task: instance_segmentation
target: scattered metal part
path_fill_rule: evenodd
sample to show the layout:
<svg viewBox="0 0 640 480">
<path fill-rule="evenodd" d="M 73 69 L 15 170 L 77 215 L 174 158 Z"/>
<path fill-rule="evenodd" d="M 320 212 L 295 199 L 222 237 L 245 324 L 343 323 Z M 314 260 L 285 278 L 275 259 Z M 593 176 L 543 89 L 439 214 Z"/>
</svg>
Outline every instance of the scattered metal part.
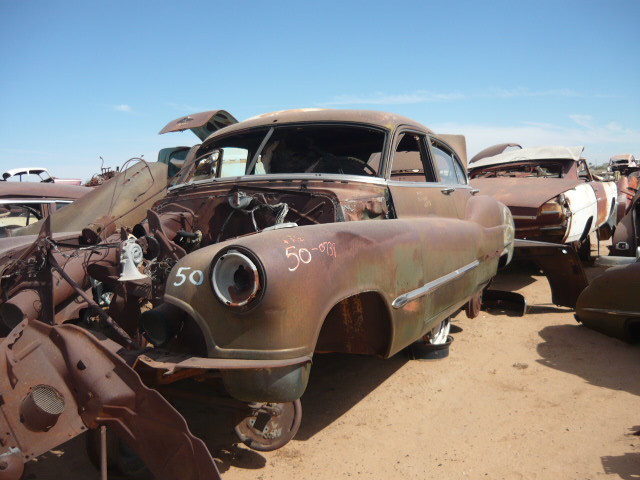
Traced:
<svg viewBox="0 0 640 480">
<path fill-rule="evenodd" d="M 247 415 L 239 414 L 235 428 L 236 434 L 241 441 L 252 449 L 260 451 L 271 451 L 280 448 L 295 436 L 300 425 L 302 414 L 302 407 L 299 399 L 293 402 L 283 403 L 277 403 L 257 404 L 250 406 L 251 412 Z"/>
<path fill-rule="evenodd" d="M 0 368 L 8 374 L 0 377 L 0 389 L 3 401 L 0 407 L 9 434 L 0 448 L 0 460 L 17 454 L 23 463 L 36 457 L 90 428 L 97 428 L 102 425 L 110 426 L 138 453 L 158 479 L 185 479 L 220 478 L 217 468 L 203 442 L 190 433 L 184 420 L 159 393 L 144 386 L 137 375 L 117 353 L 122 347 L 107 339 L 99 339 L 87 331 L 73 325 L 49 326 L 37 320 L 31 320 L 16 327 L 0 345 Z M 13 475 L 5 478 L 15 480 L 20 477 Z"/>
<path fill-rule="evenodd" d="M 489 310 L 493 309 L 510 311 L 519 316 L 525 316 L 527 309 L 527 302 L 525 297 L 519 293 L 499 290 L 488 289 L 484 291 L 483 298 L 483 306 L 485 310 Z"/>
<path fill-rule="evenodd" d="M 581 262 L 575 249 L 568 246 L 552 243 L 516 239 L 515 244 L 515 261 L 522 260 L 534 262 L 542 269 L 550 284 L 552 295 L 552 302 L 556 305 L 575 308 L 578 297 L 589 284 Z"/>
<path fill-rule="evenodd" d="M 601 275 L 592 280 L 590 284 L 579 296 L 576 307 L 576 320 L 588 327 L 613 337 L 632 343 L 640 343 L 640 303 L 636 292 L 640 292 L 640 262 L 634 262 L 612 267 L 608 269 Z"/>
</svg>

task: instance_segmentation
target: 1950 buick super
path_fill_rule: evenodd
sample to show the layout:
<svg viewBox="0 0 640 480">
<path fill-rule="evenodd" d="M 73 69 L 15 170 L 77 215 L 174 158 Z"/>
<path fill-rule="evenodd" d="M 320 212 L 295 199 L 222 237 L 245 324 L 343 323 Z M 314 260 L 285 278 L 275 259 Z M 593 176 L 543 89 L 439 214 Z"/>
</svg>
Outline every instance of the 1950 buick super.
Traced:
<svg viewBox="0 0 640 480">
<path fill-rule="evenodd" d="M 259 369 L 222 371 L 225 386 L 232 395 L 246 401 L 290 401 L 300 397 L 306 385 L 309 357 L 316 351 L 333 351 L 390 356 L 420 337 L 448 326 L 448 316 L 475 297 L 495 274 L 501 257 L 506 261 L 512 252 L 513 228 L 508 210 L 490 197 L 476 195 L 469 185 L 463 164 L 453 148 L 428 129 L 406 118 L 378 112 L 323 110 L 276 112 L 230 126 L 213 134 L 199 147 L 177 183 L 155 211 L 167 237 L 181 240 L 189 252 L 175 264 L 166 282 L 163 306 L 142 316 L 142 328 L 151 333 L 158 322 L 163 325 L 162 332 L 177 332 L 179 323 L 192 322 L 203 340 L 201 355 L 221 359 L 253 359 Z M 153 222 L 146 222 L 133 232 L 139 237 L 154 235 Z M 288 360 L 290 366 L 268 369 L 270 361 Z M 168 337 L 155 340 L 165 345 Z"/>
<path fill-rule="evenodd" d="M 94 284 L 110 294 L 106 313 L 130 344 L 128 358 L 148 385 L 219 373 L 227 392 L 238 401 L 253 402 L 243 429 L 264 448 L 273 447 L 282 433 L 259 420 L 259 413 L 282 414 L 273 404 L 298 401 L 306 387 L 313 353 L 342 352 L 389 357 L 418 339 L 438 344 L 447 341 L 450 316 L 463 307 L 471 317 L 479 313 L 481 293 L 500 266 L 511 260 L 515 230 L 509 209 L 492 197 L 479 195 L 469 186 L 465 168 L 466 156 L 463 137 L 436 134 L 411 119 L 378 111 L 296 110 L 267 114 L 222 128 L 191 149 L 165 198 L 155 205 L 143 222 L 97 243 L 94 235 L 79 240 L 86 245 L 75 251 L 71 239 L 61 244 L 49 239 L 51 261 L 67 270 L 70 278 L 73 262 L 84 265 Z M 17 301 L 24 292 L 18 280 L 22 274 L 18 264 L 4 270 L 4 291 L 12 293 L 0 312 L 11 312 L 11 327 L 42 315 L 29 301 Z M 57 329 L 66 328 L 61 300 L 53 298 Z M 191 116 L 177 121 L 187 129 Z M 137 342 L 140 350 L 133 362 L 131 356 Z"/>
</svg>

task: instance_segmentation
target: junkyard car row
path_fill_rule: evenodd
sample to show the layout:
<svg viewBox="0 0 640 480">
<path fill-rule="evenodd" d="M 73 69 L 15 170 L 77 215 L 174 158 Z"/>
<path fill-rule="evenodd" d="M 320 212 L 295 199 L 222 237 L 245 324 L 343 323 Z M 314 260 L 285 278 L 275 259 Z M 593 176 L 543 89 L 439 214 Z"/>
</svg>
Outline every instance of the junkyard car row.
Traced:
<svg viewBox="0 0 640 480">
<path fill-rule="evenodd" d="M 226 111 L 205 112 L 172 121 L 161 133 L 191 128 L 203 144 L 162 150 L 156 163 L 139 162 L 64 209 L 34 224 L 12 230 L 0 248 L 1 281 L 0 318 L 0 364 L 7 375 L 0 378 L 0 410 L 8 431 L 0 443 L 0 458 L 7 465 L 0 479 L 18 479 L 23 463 L 87 429 L 109 426 L 134 450 L 158 478 L 216 478 L 219 474 L 204 444 L 190 433 L 184 420 L 161 394 L 167 385 L 198 390 L 206 399 L 222 386 L 238 418 L 235 429 L 241 440 L 253 448 L 265 450 L 281 447 L 294 436 L 301 420 L 300 399 L 308 383 L 313 355 L 330 352 L 376 355 L 387 359 L 418 340 L 426 345 L 449 346 L 450 316 L 463 308 L 471 318 L 479 314 L 483 293 L 500 267 L 505 267 L 518 252 L 516 237 L 555 243 L 561 257 L 584 245 L 592 232 L 614 237 L 618 216 L 628 218 L 627 251 L 638 244 L 638 198 L 620 213 L 616 183 L 600 181 L 592 175 L 579 147 L 508 148 L 513 143 L 488 149 L 469 166 L 471 184 L 467 172 L 466 147 L 462 136 L 437 134 L 409 118 L 383 112 L 311 109 L 276 112 L 239 122 Z M 627 306 L 622 327 L 610 327 L 611 305 L 602 303 L 585 289 L 577 303 L 578 320 L 606 331 L 629 340 L 640 339 L 640 314 Z M 638 281 L 633 258 L 607 272 L 618 282 Z M 527 244 L 527 249 L 546 248 L 551 244 Z"/>
</svg>

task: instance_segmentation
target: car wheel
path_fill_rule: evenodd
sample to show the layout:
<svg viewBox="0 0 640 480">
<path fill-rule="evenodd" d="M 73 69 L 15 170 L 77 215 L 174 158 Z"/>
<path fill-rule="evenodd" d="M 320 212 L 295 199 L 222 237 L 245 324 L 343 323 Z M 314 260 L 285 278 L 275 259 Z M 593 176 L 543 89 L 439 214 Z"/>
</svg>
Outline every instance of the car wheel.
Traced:
<svg viewBox="0 0 640 480">
<path fill-rule="evenodd" d="M 413 360 L 430 360 L 446 358 L 449 353 L 449 348 L 454 338 L 449 334 L 451 330 L 451 319 L 447 318 L 429 332 L 421 339 L 406 347 L 405 352 L 408 357 Z"/>
<path fill-rule="evenodd" d="M 478 317 L 480 313 L 482 306 L 482 290 L 473 295 L 466 305 L 464 306 L 464 310 L 468 318 L 472 319 Z"/>
</svg>

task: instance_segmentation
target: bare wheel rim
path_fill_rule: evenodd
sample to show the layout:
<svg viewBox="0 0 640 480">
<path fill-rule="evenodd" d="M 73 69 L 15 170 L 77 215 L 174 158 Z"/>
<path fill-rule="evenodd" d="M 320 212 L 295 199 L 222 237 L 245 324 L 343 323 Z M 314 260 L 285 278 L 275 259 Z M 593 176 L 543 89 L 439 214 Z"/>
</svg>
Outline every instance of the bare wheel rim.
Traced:
<svg viewBox="0 0 640 480">
<path fill-rule="evenodd" d="M 447 343 L 450 331 L 451 323 L 450 318 L 446 318 L 448 319 L 443 320 L 440 324 L 431 330 L 427 336 L 428 338 L 428 343 L 432 345 L 441 345 Z"/>
<path fill-rule="evenodd" d="M 255 450 L 262 451 L 271 451 L 280 448 L 290 441 L 295 435 L 300 425 L 302 414 L 301 401 L 298 399 L 293 402 L 273 404 L 267 404 L 280 410 L 280 414 L 276 416 L 270 416 L 266 413 L 260 412 L 255 412 L 246 416 L 239 418 L 234 430 L 239 439 L 246 445 Z"/>
</svg>

